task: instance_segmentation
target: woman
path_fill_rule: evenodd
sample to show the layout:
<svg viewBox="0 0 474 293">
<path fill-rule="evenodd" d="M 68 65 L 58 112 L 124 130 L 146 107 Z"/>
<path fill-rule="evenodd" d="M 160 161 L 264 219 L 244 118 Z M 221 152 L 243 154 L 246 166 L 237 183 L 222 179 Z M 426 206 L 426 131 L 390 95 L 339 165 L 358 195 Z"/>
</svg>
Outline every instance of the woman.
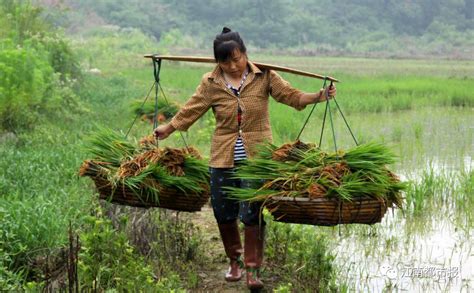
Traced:
<svg viewBox="0 0 474 293">
<path fill-rule="evenodd" d="M 323 88 L 317 93 L 305 93 L 293 88 L 275 72 L 271 70 L 261 70 L 248 60 L 244 43 L 239 34 L 225 27 L 221 34 L 217 35 L 214 41 L 214 55 L 217 65 L 213 71 L 205 74 L 194 94 L 186 104 L 172 119 L 170 123 L 157 127 L 154 131 L 156 138 L 165 139 L 176 130 L 185 131 L 211 107 L 216 119 L 216 126 L 212 140 L 210 161 L 211 187 L 211 202 L 226 254 L 230 260 L 230 267 L 224 278 L 228 281 L 237 281 L 241 279 L 241 261 L 242 247 L 238 227 L 237 216 L 244 224 L 244 259 L 248 289 L 258 289 L 263 287 L 259 272 L 263 259 L 264 222 L 261 218 L 259 203 L 240 203 L 228 197 L 223 187 L 230 186 L 245 188 L 249 186 L 249 182 L 232 178 L 234 167 L 247 158 L 255 155 L 255 145 L 272 140 L 268 111 L 269 95 L 279 102 L 286 104 L 301 111 L 306 105 L 326 100 Z M 336 95 L 336 88 L 332 85 L 327 92 L 331 96 Z"/>
</svg>

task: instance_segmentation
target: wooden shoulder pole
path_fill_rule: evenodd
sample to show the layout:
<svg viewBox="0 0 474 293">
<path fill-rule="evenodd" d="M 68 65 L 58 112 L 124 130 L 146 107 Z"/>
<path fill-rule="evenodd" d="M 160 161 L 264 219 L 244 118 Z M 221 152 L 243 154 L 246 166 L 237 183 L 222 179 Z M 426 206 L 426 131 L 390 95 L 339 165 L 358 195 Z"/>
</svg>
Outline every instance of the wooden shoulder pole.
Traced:
<svg viewBox="0 0 474 293">
<path fill-rule="evenodd" d="M 329 76 L 320 75 L 313 73 L 280 66 L 252 61 L 255 65 L 261 69 L 267 69 L 284 72 L 291 73 L 297 75 L 305 76 L 310 77 L 321 79 L 325 79 L 329 80 L 333 82 L 339 82 L 339 80 Z M 143 57 L 147 58 L 167 60 L 176 61 L 193 62 L 202 63 L 215 63 L 215 59 L 207 57 L 185 56 L 155 55 L 157 54 L 147 54 Z"/>
</svg>

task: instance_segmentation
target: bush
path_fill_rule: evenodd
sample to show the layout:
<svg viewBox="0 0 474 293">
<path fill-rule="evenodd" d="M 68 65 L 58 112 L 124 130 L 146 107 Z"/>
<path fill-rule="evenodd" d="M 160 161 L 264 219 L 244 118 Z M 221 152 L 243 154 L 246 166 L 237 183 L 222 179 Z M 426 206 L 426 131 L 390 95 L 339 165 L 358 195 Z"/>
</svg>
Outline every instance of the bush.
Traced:
<svg viewBox="0 0 474 293">
<path fill-rule="evenodd" d="M 38 110 L 48 102 L 47 100 L 51 98 L 53 89 L 51 86 L 55 78 L 53 69 L 49 64 L 47 60 L 47 56 L 44 51 L 39 51 L 30 46 L 28 41 L 25 47 L 21 47 L 15 48 L 11 40 L 2 44 L 6 48 L 0 52 L 0 71 L 3 73 L 0 76 L 0 125 L 5 129 L 13 132 L 21 128 L 31 129 L 38 118 Z"/>
<path fill-rule="evenodd" d="M 175 290 L 180 290 L 181 286 L 179 279 L 175 274 L 171 274 L 157 282 L 155 280 L 155 276 L 152 269 L 141 256 L 137 254 L 133 248 L 128 242 L 126 235 L 116 230 L 112 226 L 111 221 L 100 217 L 100 211 L 98 217 L 89 217 L 84 232 L 81 233 L 81 250 L 79 254 L 78 266 L 80 287 L 84 290 L 98 290 L 115 289 L 120 292 L 135 292 L 140 291 L 151 292 Z"/>
<path fill-rule="evenodd" d="M 196 267 L 205 264 L 203 241 L 199 228 L 194 225 L 187 217 L 165 209 L 146 209 L 123 206 L 111 204 L 106 204 L 104 211 L 112 221 L 114 227 L 119 231 L 124 231 L 131 244 L 139 254 L 145 257 L 154 269 L 155 276 L 159 279 L 170 278 L 175 275 L 179 275 L 182 281 L 181 284 L 189 288 L 196 288 L 198 281 L 196 274 Z"/>
<path fill-rule="evenodd" d="M 41 18 L 41 9 L 34 7 L 27 1 L 5 1 L 0 8 L 0 14 L 5 14 L 9 21 L 5 24 L 1 20 L 0 25 L 4 24 L 3 28 L 0 32 L 1 39 L 0 44 L 0 73 L 0 128 L 15 133 L 25 130 L 31 130 L 42 118 L 52 116 L 56 118 L 58 113 L 69 114 L 70 110 L 74 112 L 80 112 L 84 110 L 73 90 L 81 75 L 78 63 L 67 42 L 55 32 L 50 32 L 51 26 Z"/>
</svg>

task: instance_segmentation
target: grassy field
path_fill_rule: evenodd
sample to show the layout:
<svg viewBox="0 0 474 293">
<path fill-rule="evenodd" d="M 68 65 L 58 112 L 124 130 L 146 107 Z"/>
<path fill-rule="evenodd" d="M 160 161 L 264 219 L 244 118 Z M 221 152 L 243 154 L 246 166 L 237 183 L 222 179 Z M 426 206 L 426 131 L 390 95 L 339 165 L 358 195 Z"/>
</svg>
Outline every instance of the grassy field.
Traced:
<svg viewBox="0 0 474 293">
<path fill-rule="evenodd" d="M 472 120 L 474 105 L 474 65 L 472 61 L 426 60 L 390 60 L 269 56 L 258 55 L 255 60 L 294 67 L 339 78 L 337 99 L 359 142 L 380 141 L 389 145 L 399 155 L 399 162 L 393 167 L 402 178 L 411 182 L 406 197 L 406 209 L 388 213 L 383 222 L 370 227 L 353 225 L 336 228 L 321 228 L 271 223 L 269 231 L 266 277 L 270 287 L 280 292 L 287 290 L 316 290 L 321 283 L 327 289 L 372 291 L 391 290 L 459 291 L 472 289 L 472 246 L 474 195 L 473 157 L 474 131 Z M 175 220 L 175 214 L 161 211 L 144 212 L 99 205 L 91 182 L 76 175 L 81 162 L 89 156 L 82 149 L 84 139 L 100 125 L 126 131 L 135 117 L 131 107 L 133 100 L 143 100 L 153 82 L 152 65 L 137 54 L 119 59 L 88 60 L 102 71 L 101 75 L 86 74 L 80 95 L 88 111 L 67 121 L 47 121 L 37 126 L 36 131 L 12 136 L 3 136 L 0 145 L 1 164 L 0 189 L 3 196 L 0 201 L 3 239 L 0 268 L 17 274 L 0 282 L 2 288 L 18 288 L 18 284 L 38 290 L 45 282 L 35 278 L 35 264 L 45 255 L 52 254 L 67 243 L 68 226 L 70 222 L 89 249 L 81 255 L 84 260 L 80 269 L 85 289 L 92 282 L 88 277 L 97 275 L 101 268 L 94 265 L 94 257 L 117 254 L 128 249 L 134 253 L 122 258 L 120 265 L 137 268 L 146 263 L 137 273 L 144 278 L 139 281 L 121 282 L 130 272 L 105 262 L 100 264 L 110 272 L 114 282 L 103 284 L 121 290 L 135 290 L 148 281 L 158 278 L 160 282 L 147 285 L 150 290 L 189 289 L 203 288 L 206 277 L 199 275 L 199 267 L 215 260 L 205 251 L 209 240 L 218 235 L 208 235 L 201 222 L 196 223 L 191 216 Z M 202 76 L 211 66 L 164 62 L 162 73 L 162 84 L 168 99 L 183 104 L 193 92 Z M 299 112 L 271 101 L 271 119 L 275 143 L 280 144 L 295 139 L 311 107 Z M 183 136 L 207 156 L 214 122 L 211 112 L 207 114 Z M 459 274 L 452 278 L 416 278 L 401 274 L 413 268 L 458 269 Z M 324 106 L 318 105 L 301 138 L 306 142 L 319 142 Z M 354 144 L 338 112 L 333 111 L 337 144 L 341 148 L 351 148 Z M 293 85 L 306 91 L 316 91 L 322 86 L 322 81 L 283 74 Z M 136 138 L 152 132 L 152 125 L 139 120 L 130 133 Z M 331 150 L 334 142 L 327 124 L 322 147 Z M 183 146 L 180 135 L 175 134 L 162 145 Z M 326 279 L 312 287 L 306 287 L 317 275 Z M 319 263 L 312 262 L 314 254 L 318 256 Z M 108 248 L 100 247 L 107 238 Z M 145 257 L 132 262 L 137 254 Z M 291 274 L 299 268 L 297 276 Z M 284 259 L 280 251 L 286 251 Z"/>
</svg>

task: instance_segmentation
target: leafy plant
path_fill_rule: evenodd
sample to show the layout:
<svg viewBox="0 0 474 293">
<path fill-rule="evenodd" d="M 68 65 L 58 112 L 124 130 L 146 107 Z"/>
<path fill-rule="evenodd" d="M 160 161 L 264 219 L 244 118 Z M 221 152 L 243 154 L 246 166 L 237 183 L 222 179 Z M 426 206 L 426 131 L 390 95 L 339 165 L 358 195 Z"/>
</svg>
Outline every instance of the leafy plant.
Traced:
<svg viewBox="0 0 474 293">
<path fill-rule="evenodd" d="M 75 93 L 75 87 L 82 75 L 76 58 L 65 39 L 45 20 L 41 16 L 41 8 L 35 7 L 28 1 L 3 1 L 0 7 L 0 15 L 5 15 L 8 19 L 5 31 L 0 29 L 0 69 L 1 73 L 0 78 L 0 127 L 11 132 L 19 132 L 33 129 L 37 123 L 48 117 L 55 118 L 69 116 L 74 113 L 80 113 L 86 110 Z"/>
<path fill-rule="evenodd" d="M 268 221 L 267 228 L 267 234 L 266 257 L 269 267 L 271 267 L 272 273 L 280 277 L 281 283 L 290 283 L 285 286 L 280 286 L 279 292 L 292 292 L 296 291 L 300 292 L 335 292 L 337 287 L 335 283 L 337 274 L 334 265 L 335 256 L 329 250 L 329 242 L 325 235 L 309 227 L 300 225 L 292 225 L 284 224 L 272 221 Z"/>
<path fill-rule="evenodd" d="M 10 255 L 4 251 L 0 245 L 0 289 L 8 291 L 15 291 L 21 289 L 21 284 L 23 280 L 21 272 L 16 274 L 11 271 L 8 266 L 12 261 Z"/>
<path fill-rule="evenodd" d="M 84 230 L 81 234 L 81 248 L 78 265 L 79 273 L 79 279 L 82 290 L 98 290 L 115 289 L 119 291 L 156 291 L 168 289 L 180 290 L 181 286 L 178 279 L 171 274 L 168 278 L 164 278 L 160 280 L 156 280 L 151 266 L 147 264 L 144 259 L 135 252 L 133 248 L 128 242 L 126 235 L 112 228 L 111 221 L 100 217 L 95 217 L 91 216 Z"/>
</svg>

